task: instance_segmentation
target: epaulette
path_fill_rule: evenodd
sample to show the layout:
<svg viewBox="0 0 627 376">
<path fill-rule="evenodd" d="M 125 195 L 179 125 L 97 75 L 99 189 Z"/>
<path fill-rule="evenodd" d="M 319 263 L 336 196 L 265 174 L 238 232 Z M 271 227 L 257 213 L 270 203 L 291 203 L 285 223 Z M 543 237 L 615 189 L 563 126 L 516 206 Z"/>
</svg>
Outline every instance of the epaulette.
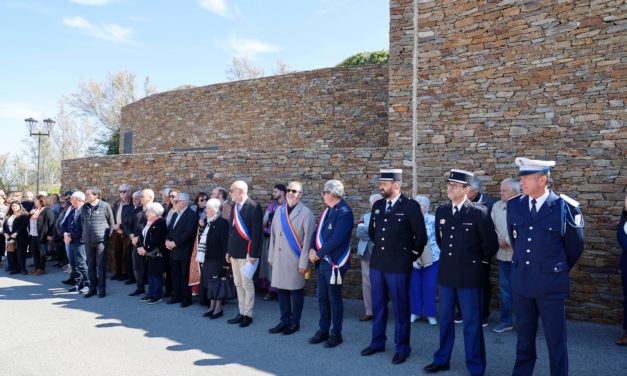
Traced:
<svg viewBox="0 0 627 376">
<path fill-rule="evenodd" d="M 512 200 L 516 198 L 522 198 L 520 197 L 524 195 L 522 194 L 523 193 L 519 194 L 508 199 L 508 201 Z"/>
<path fill-rule="evenodd" d="M 579 202 L 576 201 L 568 196 L 564 194 L 561 194 L 558 196 L 570 205 L 576 208 L 580 206 Z"/>
</svg>

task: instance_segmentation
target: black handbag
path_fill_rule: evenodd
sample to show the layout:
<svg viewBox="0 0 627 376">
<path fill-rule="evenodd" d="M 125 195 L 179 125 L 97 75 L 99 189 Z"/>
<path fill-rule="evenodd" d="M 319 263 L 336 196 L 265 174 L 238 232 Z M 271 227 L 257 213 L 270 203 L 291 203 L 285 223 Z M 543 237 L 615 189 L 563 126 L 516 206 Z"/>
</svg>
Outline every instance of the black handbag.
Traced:
<svg viewBox="0 0 627 376">
<path fill-rule="evenodd" d="M 208 298 L 212 300 L 231 300 L 237 298 L 237 293 L 233 278 L 232 271 L 230 267 L 223 267 L 221 275 L 211 279 L 209 282 L 208 291 Z"/>
</svg>

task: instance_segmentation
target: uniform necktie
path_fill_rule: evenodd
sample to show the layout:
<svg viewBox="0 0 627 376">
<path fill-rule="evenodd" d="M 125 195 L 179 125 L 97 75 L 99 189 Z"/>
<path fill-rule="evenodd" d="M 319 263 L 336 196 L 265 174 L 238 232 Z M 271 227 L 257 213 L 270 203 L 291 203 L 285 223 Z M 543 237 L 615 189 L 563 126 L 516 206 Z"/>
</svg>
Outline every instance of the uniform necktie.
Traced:
<svg viewBox="0 0 627 376">
<path fill-rule="evenodd" d="M 531 200 L 532 205 L 531 210 L 531 217 L 534 219 L 537 213 L 536 205 L 537 201 L 534 199 Z"/>
<path fill-rule="evenodd" d="M 457 206 L 454 206 L 453 213 L 454 216 L 457 216 L 459 212 L 459 210 Z"/>
<path fill-rule="evenodd" d="M 388 201 L 388 206 L 387 204 L 386 212 L 389 212 L 392 208 L 392 201 Z"/>
</svg>

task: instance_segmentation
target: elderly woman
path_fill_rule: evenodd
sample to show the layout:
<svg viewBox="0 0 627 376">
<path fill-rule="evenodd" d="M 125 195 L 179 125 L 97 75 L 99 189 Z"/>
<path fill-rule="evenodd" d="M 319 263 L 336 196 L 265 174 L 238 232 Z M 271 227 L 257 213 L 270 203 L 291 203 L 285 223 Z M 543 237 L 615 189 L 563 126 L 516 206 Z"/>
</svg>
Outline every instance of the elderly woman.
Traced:
<svg viewBox="0 0 627 376">
<path fill-rule="evenodd" d="M 28 235 L 27 231 L 29 223 L 29 219 L 28 215 L 18 201 L 14 201 L 10 203 L 3 225 L 3 231 L 8 251 L 12 247 L 13 251 L 6 252 L 9 265 L 9 271 L 12 275 L 20 273 L 25 275 L 28 274 L 25 267 L 26 251 L 28 239 Z"/>
<path fill-rule="evenodd" d="M 47 194 L 44 192 L 39 192 L 34 202 L 34 207 L 30 213 L 29 236 L 30 234 L 30 250 L 33 255 L 35 270 L 30 273 L 32 275 L 40 275 L 45 274 L 46 256 L 49 241 L 52 240 L 54 229 L 54 214 L 51 208 L 47 206 Z"/>
<path fill-rule="evenodd" d="M 146 273 L 148 277 L 148 294 L 140 300 L 149 304 L 155 304 L 162 301 L 163 293 L 163 277 L 164 267 L 163 256 L 166 252 L 165 245 L 165 240 L 167 229 L 165 221 L 162 217 L 164 210 L 163 206 L 158 203 L 153 202 L 148 205 L 145 212 L 147 217 L 147 222 L 142 231 L 137 250 L 138 254 L 147 258 Z"/>
<path fill-rule="evenodd" d="M 304 301 L 305 274 L 308 264 L 308 242 L 312 237 L 315 226 L 315 219 L 312 211 L 300 201 L 303 195 L 303 188 L 300 182 L 290 182 L 286 190 L 286 201 L 276 211 L 272 220 L 268 252 L 268 262 L 272 267 L 271 286 L 277 289 L 277 293 L 281 315 L 279 324 L 269 330 L 270 333 L 282 333 L 286 335 L 292 334 L 300 329 L 300 322 Z"/>
<path fill-rule="evenodd" d="M 411 316 L 410 321 L 414 322 L 419 319 L 422 315 L 426 316 L 430 325 L 436 325 L 436 292 L 438 268 L 438 262 L 440 255 L 440 250 L 436 242 L 435 233 L 435 217 L 428 213 L 430 205 L 429 199 L 425 196 L 418 195 L 414 198 L 420 205 L 424 220 L 427 233 L 428 241 L 420 258 L 414 262 L 414 268 L 412 272 L 410 284 L 410 304 Z"/>
<path fill-rule="evenodd" d="M 228 221 L 220 216 L 220 207 L 221 203 L 219 199 L 213 198 L 208 200 L 205 209 L 206 219 L 204 225 L 199 230 L 196 260 L 201 265 L 201 290 L 209 301 L 209 310 L 202 316 L 207 317 L 213 320 L 223 316 L 222 305 L 222 300 L 226 297 L 221 295 L 224 290 L 220 287 L 224 273 L 225 259 L 227 248 L 229 228 Z"/>
<path fill-rule="evenodd" d="M 329 180 L 324 185 L 322 193 L 323 201 L 326 207 L 322 215 L 316 231 L 313 235 L 310 245 L 309 260 L 315 263 L 317 272 L 317 294 L 320 312 L 319 329 L 315 335 L 309 339 L 309 343 L 316 344 L 325 341 L 325 347 L 332 348 L 343 342 L 341 334 L 343 317 L 342 284 L 342 279 L 349 267 L 350 249 L 350 242 L 354 220 L 352 209 L 343 201 L 344 187 L 339 180 Z M 329 334 L 331 320 L 334 326 Z"/>
</svg>

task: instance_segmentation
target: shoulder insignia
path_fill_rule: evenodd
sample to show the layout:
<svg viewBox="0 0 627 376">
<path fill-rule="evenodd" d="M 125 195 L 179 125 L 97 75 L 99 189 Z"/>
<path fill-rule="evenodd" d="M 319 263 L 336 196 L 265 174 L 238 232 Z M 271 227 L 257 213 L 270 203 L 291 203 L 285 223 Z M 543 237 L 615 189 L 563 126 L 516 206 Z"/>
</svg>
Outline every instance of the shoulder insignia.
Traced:
<svg viewBox="0 0 627 376">
<path fill-rule="evenodd" d="M 563 194 L 560 194 L 559 197 L 565 201 L 567 203 L 572 206 L 576 208 L 579 207 L 580 204 L 576 201 L 568 196 Z"/>
<path fill-rule="evenodd" d="M 525 195 L 522 194 L 518 194 L 518 195 L 512 197 L 507 200 L 510 201 L 517 198 L 523 198 L 521 197 Z"/>
</svg>

